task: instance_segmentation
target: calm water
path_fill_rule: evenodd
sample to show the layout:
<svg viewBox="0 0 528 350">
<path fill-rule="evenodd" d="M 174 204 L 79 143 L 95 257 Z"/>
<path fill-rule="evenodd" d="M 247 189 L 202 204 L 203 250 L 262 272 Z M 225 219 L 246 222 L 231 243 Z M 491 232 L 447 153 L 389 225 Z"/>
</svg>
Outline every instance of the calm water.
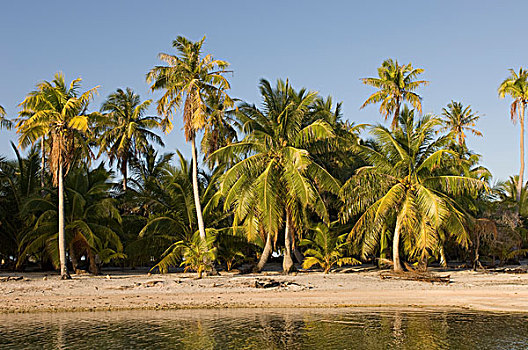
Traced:
<svg viewBox="0 0 528 350">
<path fill-rule="evenodd" d="M 454 311 L 424 311 L 336 309 L 310 310 L 302 309 L 292 310 L 288 309 L 274 310 L 235 309 L 231 310 L 200 310 L 79 313 L 0 315 L 0 349 L 257 349 L 528 349 L 528 315 Z"/>
</svg>

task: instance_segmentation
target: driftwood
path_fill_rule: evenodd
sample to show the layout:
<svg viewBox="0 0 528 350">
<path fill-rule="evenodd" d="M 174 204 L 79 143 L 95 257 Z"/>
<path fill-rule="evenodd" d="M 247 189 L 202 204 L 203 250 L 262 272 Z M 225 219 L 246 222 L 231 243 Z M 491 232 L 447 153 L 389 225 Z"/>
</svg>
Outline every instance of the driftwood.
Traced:
<svg viewBox="0 0 528 350">
<path fill-rule="evenodd" d="M 286 287 L 294 285 L 295 286 L 299 286 L 299 284 L 293 282 L 285 281 L 278 281 L 270 279 L 271 280 L 255 280 L 254 283 L 253 287 L 258 288 L 269 288 L 282 287 Z"/>
<path fill-rule="evenodd" d="M 375 270 L 379 270 L 380 269 L 376 266 L 369 266 L 365 267 L 352 267 L 340 269 L 336 269 L 332 272 L 339 273 L 355 273 L 371 271 Z"/>
<path fill-rule="evenodd" d="M 14 281 L 18 281 L 23 279 L 25 277 L 21 276 L 9 276 L 5 277 L 0 277 L 0 282 Z"/>
<path fill-rule="evenodd" d="M 507 274 L 521 274 L 528 273 L 528 267 L 520 267 L 510 268 L 502 267 L 504 268 L 500 268 L 486 269 L 486 272 L 509 273 Z"/>
<path fill-rule="evenodd" d="M 404 280 L 425 282 L 436 283 L 441 283 L 450 284 L 450 275 L 446 275 L 442 276 L 429 273 L 425 272 L 418 272 L 414 271 L 408 272 L 396 273 L 392 271 L 387 272 L 380 272 L 380 279 L 389 279 Z"/>
</svg>

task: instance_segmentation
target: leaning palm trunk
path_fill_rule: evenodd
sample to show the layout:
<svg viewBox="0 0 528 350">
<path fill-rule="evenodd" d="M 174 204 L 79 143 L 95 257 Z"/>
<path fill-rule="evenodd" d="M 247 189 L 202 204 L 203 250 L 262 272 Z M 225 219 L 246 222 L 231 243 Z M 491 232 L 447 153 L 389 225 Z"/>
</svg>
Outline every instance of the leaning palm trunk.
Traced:
<svg viewBox="0 0 528 350">
<path fill-rule="evenodd" d="M 206 239 L 205 225 L 204 224 L 201 205 L 200 200 L 198 180 L 197 159 L 198 161 L 197 155 L 197 151 L 194 137 L 191 141 L 192 147 L 192 172 L 193 190 L 197 219 L 200 236 L 202 240 Z"/>
<path fill-rule="evenodd" d="M 283 272 L 287 274 L 288 273 L 292 272 L 294 268 L 294 264 L 292 258 L 292 242 L 290 230 L 291 230 L 290 223 L 290 218 L 288 213 L 286 214 L 285 233 L 285 246 L 283 262 Z"/>
<path fill-rule="evenodd" d="M 519 118 L 521 130 L 520 139 L 520 161 L 521 163 L 519 176 L 517 186 L 517 201 L 520 202 L 521 200 L 521 194 L 523 185 L 524 165 L 525 167 L 524 160 L 524 112 L 525 106 L 522 102 L 519 111 Z"/>
<path fill-rule="evenodd" d="M 400 259 L 399 250 L 400 241 L 401 229 L 401 219 L 399 216 L 396 221 L 396 225 L 394 233 L 393 242 L 393 258 L 394 270 L 395 272 L 399 272 L 403 271 Z"/>
<path fill-rule="evenodd" d="M 261 272 L 268 260 L 272 252 L 272 249 L 271 234 L 267 232 L 267 236 L 265 246 L 261 256 L 255 270 L 257 272 Z"/>
<path fill-rule="evenodd" d="M 66 249 L 64 227 L 64 201 L 63 166 L 62 161 L 59 161 L 58 178 L 58 221 L 58 236 L 59 254 L 61 275 L 61 279 L 67 279 L 71 278 L 68 272 L 66 261 Z"/>
</svg>

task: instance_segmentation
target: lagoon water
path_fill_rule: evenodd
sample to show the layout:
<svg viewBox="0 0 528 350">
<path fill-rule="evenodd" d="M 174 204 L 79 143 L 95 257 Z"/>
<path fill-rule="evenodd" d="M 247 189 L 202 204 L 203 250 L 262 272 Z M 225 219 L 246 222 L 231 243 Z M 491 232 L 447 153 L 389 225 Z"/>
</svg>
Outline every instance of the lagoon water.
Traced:
<svg viewBox="0 0 528 350">
<path fill-rule="evenodd" d="M 6 314 L 0 315 L 0 349 L 228 349 L 528 349 L 528 314 L 514 314 L 442 310 L 347 309 L 247 309 L 201 310 L 154 311 L 137 311 L 77 313 Z"/>
</svg>

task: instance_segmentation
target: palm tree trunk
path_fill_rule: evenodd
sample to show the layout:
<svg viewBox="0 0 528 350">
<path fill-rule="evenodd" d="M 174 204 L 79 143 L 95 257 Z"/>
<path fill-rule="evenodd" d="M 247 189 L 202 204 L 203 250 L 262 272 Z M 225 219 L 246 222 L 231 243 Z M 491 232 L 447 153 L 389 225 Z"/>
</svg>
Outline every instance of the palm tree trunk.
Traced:
<svg viewBox="0 0 528 350">
<path fill-rule="evenodd" d="M 524 166 L 524 111 L 525 107 L 523 102 L 521 104 L 519 112 L 519 118 L 521 130 L 520 141 L 520 158 L 521 164 L 519 176 L 517 186 L 517 201 L 520 202 L 521 200 L 521 196 L 523 184 Z"/>
<path fill-rule="evenodd" d="M 123 181 L 122 185 L 123 191 L 127 191 L 127 184 L 128 168 L 127 159 L 126 156 L 123 160 L 123 162 L 122 169 L 121 169 L 123 177 Z"/>
<path fill-rule="evenodd" d="M 299 264 L 303 264 L 305 258 L 303 254 L 299 248 L 298 246 L 295 246 L 293 250 L 294 255 Z M 292 240 L 293 242 L 293 239 Z"/>
<path fill-rule="evenodd" d="M 394 116 L 391 125 L 391 130 L 394 131 L 396 130 L 398 126 L 398 122 L 400 111 L 400 101 L 398 97 L 396 100 L 396 106 Z"/>
<path fill-rule="evenodd" d="M 66 247 L 64 229 L 64 198 L 63 169 L 63 165 L 61 160 L 59 161 L 58 178 L 58 214 L 59 218 L 58 227 L 58 236 L 59 254 L 61 275 L 61 279 L 70 279 L 66 263 Z"/>
<path fill-rule="evenodd" d="M 45 171 L 45 151 L 44 146 L 45 148 L 44 141 L 44 135 L 41 139 L 41 166 L 40 181 L 41 189 L 43 189 L 45 185 L 45 177 L 44 179 Z"/>
<path fill-rule="evenodd" d="M 290 229 L 291 231 L 290 222 L 290 218 L 288 213 L 286 214 L 285 233 L 285 246 L 283 262 L 283 273 L 287 274 L 293 271 L 294 267 L 294 264 L 291 256 L 292 252 L 292 243 Z"/>
<path fill-rule="evenodd" d="M 194 199 L 197 217 L 197 221 L 201 239 L 204 240 L 206 239 L 205 225 L 204 224 L 201 205 L 199 193 L 197 162 L 198 161 L 197 152 L 195 141 L 195 137 L 191 140 L 192 148 L 192 173 L 193 189 Z"/>
<path fill-rule="evenodd" d="M 401 225 L 401 220 L 399 216 L 398 216 L 394 233 L 393 242 L 393 256 L 394 272 L 399 272 L 403 271 L 400 259 L 399 248 L 400 243 Z"/>
<path fill-rule="evenodd" d="M 267 232 L 267 236 L 265 246 L 261 256 L 255 270 L 257 272 L 261 272 L 268 260 L 272 252 L 272 249 L 271 234 Z"/>
</svg>

